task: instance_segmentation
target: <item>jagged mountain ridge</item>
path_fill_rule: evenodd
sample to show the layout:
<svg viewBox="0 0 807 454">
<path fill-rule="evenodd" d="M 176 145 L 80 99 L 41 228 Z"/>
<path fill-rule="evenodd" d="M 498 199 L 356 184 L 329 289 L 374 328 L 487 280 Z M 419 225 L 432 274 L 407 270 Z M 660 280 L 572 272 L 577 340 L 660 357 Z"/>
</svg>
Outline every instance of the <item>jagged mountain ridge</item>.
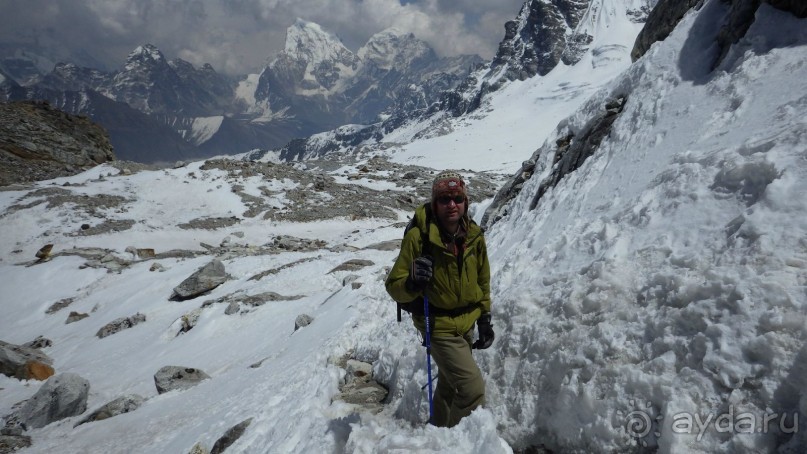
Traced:
<svg viewBox="0 0 807 454">
<path fill-rule="evenodd" d="M 481 62 L 477 56 L 461 56 L 450 58 L 439 58 L 425 42 L 395 29 L 388 29 L 373 35 L 365 45 L 355 53 L 347 49 L 340 40 L 313 23 L 299 20 L 287 30 L 286 47 L 260 74 L 255 92 L 256 110 L 262 110 L 262 117 L 272 117 L 279 114 L 287 118 L 322 118 L 333 128 L 344 124 L 376 121 L 380 113 L 410 108 L 412 104 L 409 100 L 424 96 L 430 98 L 445 89 L 455 86 L 473 66 Z M 413 93 L 412 85 L 423 87 L 420 92 Z"/>
<path fill-rule="evenodd" d="M 139 149 L 143 140 L 133 141 L 116 133 L 117 124 L 107 102 L 103 109 L 85 106 L 84 110 L 72 112 L 94 115 L 94 119 L 109 129 L 119 155 L 124 159 L 144 159 L 148 161 L 162 161 L 243 152 L 251 149 L 279 147 L 295 137 L 303 137 L 347 123 L 374 120 L 388 109 L 403 109 L 425 104 L 439 92 L 455 86 L 480 58 L 463 56 L 441 59 L 424 43 L 410 34 L 388 31 L 376 35 L 357 54 L 350 51 L 337 38 L 316 24 L 299 20 L 288 29 L 286 47 L 258 77 L 254 89 L 242 91 L 237 80 L 219 74 L 209 64 L 198 68 L 179 58 L 169 61 L 155 45 L 142 45 L 131 52 L 122 68 L 112 73 L 70 63 L 58 63 L 51 72 L 35 79 L 22 90 L 4 90 L 6 100 L 44 99 L 55 105 L 67 105 L 59 99 L 81 97 L 67 92 L 92 90 L 112 100 L 121 102 L 174 130 L 177 137 L 166 141 L 167 146 L 160 146 L 156 137 L 148 150 Z M 150 128 L 140 131 L 141 136 L 152 134 Z M 173 146 L 178 141 L 185 141 L 187 146 Z M 222 125 L 222 130 L 211 130 L 214 125 Z"/>
</svg>

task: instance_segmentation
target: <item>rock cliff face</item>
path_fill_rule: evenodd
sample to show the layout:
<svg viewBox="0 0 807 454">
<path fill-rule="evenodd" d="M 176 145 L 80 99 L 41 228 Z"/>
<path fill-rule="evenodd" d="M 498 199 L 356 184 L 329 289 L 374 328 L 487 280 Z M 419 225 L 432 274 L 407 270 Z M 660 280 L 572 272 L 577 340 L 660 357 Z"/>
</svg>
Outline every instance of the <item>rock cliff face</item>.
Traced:
<svg viewBox="0 0 807 454">
<path fill-rule="evenodd" d="M 569 65 L 576 63 L 585 47 L 593 39 L 590 35 L 574 32 L 589 4 L 589 0 L 559 0 L 543 1 L 533 0 L 524 4 L 517 19 L 505 24 L 505 36 L 493 61 L 492 68 L 506 67 L 505 78 L 509 80 L 522 80 L 538 75 L 545 75 L 561 61 Z"/>
<path fill-rule="evenodd" d="M 731 45 L 738 42 L 746 33 L 754 21 L 756 12 L 763 3 L 769 4 L 773 7 L 790 13 L 800 18 L 807 18 L 807 3 L 803 0 L 720 0 L 728 6 L 728 12 L 718 33 L 717 40 L 720 52 L 712 67 L 717 67 L 726 55 Z M 653 43 L 664 40 L 688 11 L 703 4 L 703 0 L 660 0 L 649 16 L 646 25 L 637 38 L 631 56 L 634 61 L 643 56 Z"/>
<path fill-rule="evenodd" d="M 75 174 L 99 164 L 114 160 L 115 156 L 106 131 L 86 117 L 67 114 L 52 107 L 48 103 L 26 102 L 0 103 L 0 185 L 5 185 L 53 178 Z"/>
</svg>

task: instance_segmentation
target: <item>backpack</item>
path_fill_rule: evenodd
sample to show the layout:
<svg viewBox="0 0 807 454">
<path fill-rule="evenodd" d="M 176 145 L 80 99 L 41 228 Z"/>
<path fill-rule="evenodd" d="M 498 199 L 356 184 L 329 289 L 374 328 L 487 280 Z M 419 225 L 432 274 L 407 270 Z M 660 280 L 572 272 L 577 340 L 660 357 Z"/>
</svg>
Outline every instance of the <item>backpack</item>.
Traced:
<svg viewBox="0 0 807 454">
<path fill-rule="evenodd" d="M 404 311 L 414 315 L 424 315 L 424 301 L 422 296 L 419 296 L 408 303 L 397 303 L 397 322 L 402 322 L 402 311 Z M 430 255 L 431 249 L 431 245 L 428 234 L 430 228 L 432 215 L 430 204 L 426 204 L 425 208 L 426 218 L 426 232 L 421 231 L 421 255 Z M 404 238 L 411 228 L 416 228 L 415 221 L 415 216 L 413 215 L 404 230 Z"/>
</svg>

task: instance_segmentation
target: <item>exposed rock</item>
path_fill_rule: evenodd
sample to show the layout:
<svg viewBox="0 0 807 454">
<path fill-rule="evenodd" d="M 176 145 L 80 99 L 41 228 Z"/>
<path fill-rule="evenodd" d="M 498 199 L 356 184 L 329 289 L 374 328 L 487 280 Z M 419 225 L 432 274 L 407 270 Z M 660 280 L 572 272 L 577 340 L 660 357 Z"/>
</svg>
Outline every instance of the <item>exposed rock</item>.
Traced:
<svg viewBox="0 0 807 454">
<path fill-rule="evenodd" d="M 246 193 L 241 186 L 233 185 L 233 192 L 240 196 L 247 209 L 243 217 L 255 217 L 263 212 L 263 219 L 281 221 L 308 222 L 339 217 L 396 219 L 397 215 L 389 205 L 394 205 L 395 199 L 387 196 L 386 191 L 380 191 L 360 185 L 348 184 L 339 184 L 329 175 L 319 171 L 303 170 L 287 165 L 228 160 L 209 160 L 202 166 L 203 170 L 215 168 L 226 171 L 234 177 L 242 178 L 245 173 L 259 176 L 268 181 L 289 179 L 297 183 L 293 188 L 273 189 L 267 186 L 260 187 L 261 197 Z M 310 250 L 323 248 L 325 243 L 318 240 L 305 240 L 295 239 L 293 245 L 281 240 L 286 250 Z M 272 199 L 283 198 L 284 203 L 270 203 Z M 324 191 L 312 190 L 317 186 L 324 187 Z M 378 203 L 387 199 L 392 203 Z M 365 179 L 373 176 L 365 174 Z"/>
<path fill-rule="evenodd" d="M 156 257 L 155 249 L 151 248 L 137 248 L 133 246 L 128 246 L 125 251 L 133 255 L 134 258 L 144 259 L 148 259 Z"/>
<path fill-rule="evenodd" d="M 32 446 L 31 437 L 22 435 L 0 435 L 0 454 L 12 453 L 23 448 Z"/>
<path fill-rule="evenodd" d="M 130 229 L 136 222 L 135 220 L 127 219 L 123 219 L 119 220 L 105 220 L 101 223 L 79 231 L 74 235 L 81 236 L 86 236 L 103 234 L 111 232 L 121 232 Z"/>
<path fill-rule="evenodd" d="M 164 266 L 159 263 L 154 263 L 150 266 L 149 271 L 152 272 L 156 271 L 163 272 L 166 270 Z"/>
<path fill-rule="evenodd" d="M 568 143 L 562 143 L 556 152 L 554 158 L 553 170 L 550 174 L 541 184 L 529 208 L 534 209 L 547 189 L 555 186 L 568 174 L 577 170 L 598 148 L 603 138 L 609 134 L 613 123 L 622 111 L 626 101 L 625 97 L 607 101 L 604 111 L 598 114 L 583 127 L 579 134 L 580 138 L 570 137 Z"/>
<path fill-rule="evenodd" d="M 121 414 L 130 412 L 135 410 L 141 406 L 145 399 L 138 395 L 134 394 L 132 395 L 122 396 L 106 404 L 94 411 L 89 415 L 74 425 L 74 427 L 85 423 L 97 421 L 113 417 Z"/>
<path fill-rule="evenodd" d="M 64 324 L 68 324 L 76 322 L 88 317 L 89 317 L 89 315 L 85 313 L 80 313 L 75 311 L 71 311 L 68 316 Z"/>
<path fill-rule="evenodd" d="M 355 271 L 361 269 L 365 267 L 374 265 L 374 262 L 369 260 L 359 259 L 351 259 L 336 267 L 329 271 L 328 274 L 330 274 L 339 271 Z"/>
<path fill-rule="evenodd" d="M 178 249 L 174 249 L 164 252 L 158 253 L 155 255 L 155 259 L 180 258 L 194 258 L 201 255 L 206 253 L 202 251 L 197 251 Z"/>
<path fill-rule="evenodd" d="M 766 3 L 778 9 L 789 12 L 800 18 L 807 18 L 807 3 L 803 0 L 725 0 L 726 3 L 730 3 L 730 8 L 717 37 L 717 42 L 720 49 L 720 53 L 712 67 L 716 68 L 728 54 L 730 47 L 744 37 L 755 20 L 757 11 L 762 3 Z"/>
<path fill-rule="evenodd" d="M 389 240 L 384 242 L 376 243 L 367 246 L 362 249 L 366 249 L 365 250 L 369 249 L 385 251 L 397 251 L 400 247 L 402 241 L 397 239 L 395 240 Z"/>
<path fill-rule="evenodd" d="M 48 356 L 37 349 L 12 344 L 0 341 L 0 373 L 10 377 L 26 380 L 33 379 L 42 380 L 53 375 L 53 368 L 51 367 L 53 360 Z"/>
<path fill-rule="evenodd" d="M 261 306 L 268 302 L 275 301 L 287 301 L 299 299 L 304 296 L 299 295 L 285 296 L 272 292 L 264 292 L 259 294 L 253 295 L 232 294 L 213 300 L 209 300 L 202 304 L 202 308 L 221 303 L 227 303 L 228 307 L 224 310 L 226 315 L 231 315 L 239 312 L 244 313 L 241 307 L 253 308 Z"/>
<path fill-rule="evenodd" d="M 353 359 L 349 359 L 346 361 L 345 368 L 346 374 L 344 378 L 344 383 L 350 383 L 360 381 L 365 381 L 368 377 L 372 377 L 372 366 L 371 364 Z"/>
<path fill-rule="evenodd" d="M 281 235 L 274 238 L 273 243 L 279 249 L 287 251 L 308 251 L 322 249 L 328 244 L 323 241 L 303 239 L 285 235 Z"/>
<path fill-rule="evenodd" d="M 0 103 L 0 186 L 15 183 L 50 179 L 62 176 L 74 175 L 94 166 L 115 159 L 106 131 L 86 117 L 67 114 L 52 107 L 46 102 L 21 102 Z"/>
<path fill-rule="evenodd" d="M 171 300 L 180 301 L 194 298 L 215 288 L 227 280 L 224 264 L 219 259 L 215 259 L 198 270 L 185 280 L 178 286 L 173 289 Z"/>
<path fill-rule="evenodd" d="M 300 314 L 295 320 L 295 324 L 294 331 L 298 330 L 299 328 L 307 326 L 313 321 L 313 317 L 310 316 L 306 314 Z"/>
<path fill-rule="evenodd" d="M 40 349 L 52 346 L 52 341 L 40 335 L 34 340 L 27 343 L 23 344 L 23 348 L 24 347 L 35 349 Z"/>
<path fill-rule="evenodd" d="M 687 12 L 703 0 L 659 0 L 648 16 L 645 25 L 639 33 L 635 41 L 631 54 L 632 61 L 636 61 L 644 55 L 651 45 L 658 41 L 665 40 Z"/>
<path fill-rule="evenodd" d="M 209 452 L 201 443 L 200 441 L 193 446 L 189 452 L 189 454 L 209 454 Z"/>
<path fill-rule="evenodd" d="M 355 252 L 359 250 L 357 247 L 344 244 L 338 244 L 340 245 L 333 246 L 328 249 L 331 252 Z"/>
<path fill-rule="evenodd" d="M 68 306 L 74 302 L 75 298 L 65 298 L 54 303 L 44 312 L 47 314 L 51 314 L 56 312 Z"/>
<path fill-rule="evenodd" d="M 243 435 L 254 418 L 249 418 L 234 426 L 227 430 L 223 436 L 216 441 L 210 453 L 211 454 L 219 454 L 223 452 Z"/>
<path fill-rule="evenodd" d="M 225 310 L 225 315 L 231 315 L 238 312 L 240 307 L 238 303 L 233 301 L 229 303 L 227 308 Z"/>
<path fill-rule="evenodd" d="M 39 260 L 40 261 L 45 261 L 49 259 L 50 257 L 51 252 L 54 246 L 53 244 L 47 244 L 38 250 L 35 255 Z"/>
<path fill-rule="evenodd" d="M 155 385 L 159 394 L 178 389 L 181 390 L 188 389 L 197 385 L 202 381 L 211 378 L 208 374 L 199 369 L 177 366 L 165 366 L 158 371 L 154 376 Z"/>
<path fill-rule="evenodd" d="M 249 280 L 259 280 L 269 275 L 275 274 L 281 271 L 295 266 L 299 264 L 317 260 L 321 258 L 319 255 L 318 257 L 314 257 L 301 259 L 287 264 L 279 267 L 264 271 L 256 275 L 249 278 Z"/>
<path fill-rule="evenodd" d="M 372 365 L 364 362 L 353 359 L 348 359 L 344 367 L 346 372 L 343 382 L 340 386 L 340 393 L 334 398 L 350 404 L 354 404 L 371 412 L 378 413 L 383 408 L 381 402 L 386 398 L 388 391 L 385 387 L 373 380 L 372 369 Z"/>
<path fill-rule="evenodd" d="M 342 281 L 342 286 L 345 286 L 359 279 L 359 276 L 354 274 L 350 274 L 350 275 L 345 276 Z"/>
<path fill-rule="evenodd" d="M 100 329 L 96 334 L 97 337 L 102 338 L 115 334 L 125 329 L 128 329 L 138 324 L 146 321 L 146 315 L 137 312 L 135 315 L 128 317 L 121 317 L 109 323 Z"/>
<path fill-rule="evenodd" d="M 196 322 L 197 323 L 202 311 L 202 308 L 198 308 L 188 313 L 183 315 L 179 320 L 180 327 L 178 333 L 177 331 L 177 336 L 184 333 L 189 331 L 196 326 Z"/>
<path fill-rule="evenodd" d="M 568 59 L 574 64 L 574 56 L 579 56 L 581 48 L 591 41 L 584 37 L 577 37 L 573 34 L 567 35 L 567 31 L 575 30 L 588 6 L 588 0 L 550 0 L 546 1 L 532 0 L 524 4 L 517 21 L 511 21 L 505 24 L 505 37 L 501 43 L 492 63 L 492 68 L 505 66 L 507 80 L 524 80 L 537 74 L 545 75 L 560 62 L 566 48 L 573 42 L 577 50 L 569 53 Z"/>
<path fill-rule="evenodd" d="M 233 216 L 226 218 L 222 217 L 212 218 L 198 218 L 182 224 L 178 224 L 178 227 L 184 229 L 199 229 L 214 230 L 229 227 L 238 223 L 241 221 L 238 217 Z"/>
<path fill-rule="evenodd" d="M 604 109 L 582 127 L 576 136 L 570 133 L 557 140 L 554 147 L 547 145 L 538 149 L 529 160 L 524 162 L 521 169 L 506 183 L 502 187 L 483 215 L 481 226 L 485 229 L 490 228 L 493 224 L 506 215 L 509 202 L 519 194 L 525 181 L 541 171 L 534 169 L 542 156 L 553 156 L 552 171 L 541 183 L 530 205 L 530 209 L 535 209 L 539 201 L 547 190 L 556 186 L 565 176 L 579 168 L 597 149 L 603 138 L 609 134 L 613 123 L 622 111 L 627 98 L 622 97 L 607 101 Z"/>
<path fill-rule="evenodd" d="M 118 256 L 112 252 L 106 252 L 99 258 L 97 257 L 88 261 L 79 267 L 80 269 L 91 268 L 97 268 L 95 269 L 105 268 L 109 272 L 119 272 L 128 267 L 132 264 L 132 261 Z"/>
<path fill-rule="evenodd" d="M 718 33 L 717 42 L 720 50 L 716 60 L 711 67 L 717 67 L 727 54 L 731 45 L 737 43 L 746 33 L 755 19 L 756 12 L 762 3 L 766 3 L 778 9 L 789 12 L 800 18 L 807 18 L 807 3 L 802 0 L 722 0 L 730 5 L 726 19 L 721 21 L 723 25 Z M 664 40 L 688 11 L 693 8 L 700 8 L 704 0 L 660 0 L 651 12 L 644 27 L 638 35 L 631 53 L 631 57 L 634 62 L 647 51 L 653 43 Z"/>
<path fill-rule="evenodd" d="M 41 362 L 34 360 L 30 360 L 25 365 L 25 371 L 24 375 L 26 375 L 31 379 L 42 381 L 47 379 L 55 374 L 55 370 L 51 365 Z"/>
<path fill-rule="evenodd" d="M 50 378 L 31 398 L 27 400 L 19 410 L 13 413 L 11 419 L 19 423 L 22 427 L 27 429 L 43 427 L 53 422 L 83 413 L 86 409 L 87 399 L 90 385 L 87 380 L 73 373 L 64 373 Z"/>
<path fill-rule="evenodd" d="M 789 12 L 800 18 L 807 18 L 807 3 L 802 0 L 766 0 L 765 2 L 778 9 Z"/>
</svg>

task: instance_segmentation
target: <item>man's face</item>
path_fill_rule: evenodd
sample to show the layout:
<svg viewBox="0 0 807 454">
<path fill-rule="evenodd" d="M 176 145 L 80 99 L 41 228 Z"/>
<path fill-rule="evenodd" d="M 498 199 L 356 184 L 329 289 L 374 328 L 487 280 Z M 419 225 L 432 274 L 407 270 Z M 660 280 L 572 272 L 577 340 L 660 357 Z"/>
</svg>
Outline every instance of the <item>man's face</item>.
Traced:
<svg viewBox="0 0 807 454">
<path fill-rule="evenodd" d="M 467 208 L 464 196 L 458 192 L 442 193 L 436 200 L 436 215 L 441 224 L 445 226 L 456 225 L 464 214 Z"/>
</svg>

